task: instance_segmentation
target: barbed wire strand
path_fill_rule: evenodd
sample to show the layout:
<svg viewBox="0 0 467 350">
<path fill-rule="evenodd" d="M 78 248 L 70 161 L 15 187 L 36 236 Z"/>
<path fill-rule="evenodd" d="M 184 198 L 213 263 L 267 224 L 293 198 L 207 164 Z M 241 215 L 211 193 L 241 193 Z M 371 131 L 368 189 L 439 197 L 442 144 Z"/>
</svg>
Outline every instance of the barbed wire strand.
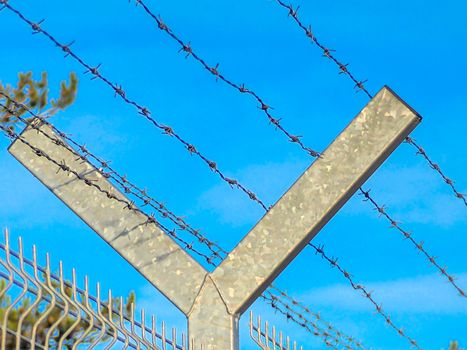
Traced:
<svg viewBox="0 0 467 350">
<path fill-rule="evenodd" d="M 351 336 L 347 335 L 334 327 L 329 323 L 323 320 L 320 314 L 312 311 L 307 307 L 297 300 L 293 298 L 288 294 L 274 285 L 271 285 L 269 289 L 270 296 L 278 297 L 278 295 L 274 295 L 274 292 L 278 294 L 292 304 L 293 306 L 297 307 L 303 311 L 307 314 L 313 317 L 318 321 L 322 323 L 327 327 L 330 332 L 334 332 L 337 336 L 345 339 L 346 341 L 360 349 L 366 349 L 360 341 Z"/>
<path fill-rule="evenodd" d="M 188 225 L 184 219 L 176 215 L 171 211 L 161 202 L 156 200 L 148 195 L 146 190 L 142 190 L 132 183 L 124 176 L 119 175 L 109 164 L 109 162 L 104 160 L 90 152 L 84 145 L 78 143 L 69 136 L 61 131 L 43 117 L 32 111 L 25 105 L 16 101 L 0 90 L 0 95 L 9 100 L 16 108 L 20 108 L 24 110 L 42 123 L 47 125 L 61 137 L 67 140 L 74 145 L 77 149 L 69 148 L 59 139 L 54 138 L 42 130 L 39 125 L 34 124 L 27 121 L 5 105 L 0 102 L 1 107 L 10 114 L 13 115 L 25 124 L 36 130 L 54 143 L 70 151 L 82 160 L 86 161 L 95 166 L 89 158 L 91 158 L 98 162 L 99 166 L 108 169 L 108 173 L 97 167 L 97 171 L 104 177 L 113 179 L 126 194 L 131 194 L 142 201 L 143 205 L 148 205 L 155 209 L 162 217 L 168 219 L 177 225 L 180 229 L 189 233 L 195 237 L 199 242 L 203 244 L 210 250 L 211 254 L 209 258 L 212 260 L 216 258 L 222 260 L 221 252 L 227 255 L 227 252 L 214 242 L 210 240 L 199 231 Z"/>
<path fill-rule="evenodd" d="M 180 48 L 179 52 L 185 52 L 187 58 L 191 56 L 208 72 L 216 78 L 216 80 L 220 80 L 237 90 L 240 93 L 252 96 L 259 104 L 258 108 L 263 111 L 271 124 L 272 124 L 286 136 L 290 142 L 297 144 L 312 157 L 319 157 L 320 153 L 307 146 L 300 140 L 300 136 L 295 135 L 286 130 L 281 124 L 281 118 L 274 117 L 270 112 L 272 108 L 263 98 L 259 96 L 256 92 L 242 84 L 235 83 L 220 72 L 218 64 L 214 66 L 207 63 L 205 59 L 204 59 L 195 52 L 190 43 L 184 41 L 164 22 L 160 16 L 156 16 L 143 0 L 135 0 L 137 6 L 140 5 L 143 9 L 157 24 L 157 28 L 164 32 L 179 44 Z"/>
<path fill-rule="evenodd" d="M 0 0 L 0 4 L 4 4 L 0 10 L 6 8 L 14 13 L 24 22 L 32 28 L 33 34 L 40 33 L 46 37 L 64 52 L 66 57 L 70 56 L 77 62 L 86 69 L 84 73 L 89 73 L 94 77 L 91 79 L 99 79 L 114 91 L 115 95 L 120 97 L 124 102 L 136 108 L 141 115 L 157 128 L 161 130 L 166 135 L 171 136 L 181 143 L 190 154 L 194 154 L 199 158 L 215 173 L 225 182 L 231 186 L 239 189 L 247 195 L 252 200 L 256 202 L 266 211 L 269 209 L 258 197 L 255 193 L 243 185 L 237 180 L 226 176 L 218 167 L 216 163 L 208 158 L 194 146 L 177 133 L 170 126 L 162 124 L 155 119 L 148 108 L 129 98 L 121 85 L 112 82 L 100 73 L 99 69 L 102 65 L 92 66 L 87 63 L 70 48 L 74 42 L 67 44 L 63 44 L 47 31 L 41 27 L 42 21 L 35 23 L 27 18 L 22 12 L 10 5 L 9 0 Z"/>
<path fill-rule="evenodd" d="M 348 68 L 349 64 L 345 64 L 341 61 L 337 59 L 333 53 L 336 50 L 329 49 L 318 40 L 312 31 L 311 26 L 306 26 L 300 19 L 298 15 L 299 6 L 294 8 L 292 5 L 284 3 L 282 0 L 274 0 L 277 4 L 286 9 L 295 22 L 305 33 L 307 37 L 323 51 L 323 56 L 326 57 L 335 63 L 339 69 L 339 74 L 343 74 L 350 78 L 354 82 L 354 87 L 358 91 L 363 91 L 371 100 L 373 96 L 364 85 L 368 80 L 358 80 L 351 72 Z M 467 206 L 467 199 L 465 194 L 460 193 L 454 185 L 454 181 L 446 176 L 438 164 L 433 161 L 427 154 L 425 150 L 411 137 L 407 137 L 405 141 L 417 149 L 416 154 L 421 155 L 427 162 L 432 169 L 436 171 L 445 183 L 450 187 L 456 198 L 460 199 L 464 204 L 464 206 Z"/>
<path fill-rule="evenodd" d="M 13 99 L 0 90 L 0 95 L 6 98 L 17 108 L 22 109 L 38 120 L 42 123 L 46 124 L 59 135 L 72 143 L 79 149 L 96 160 L 103 165 L 110 169 L 116 175 L 121 178 L 123 178 L 106 164 L 109 164 L 93 154 L 86 148 L 75 141 L 68 135 L 64 133 L 50 123 L 42 116 L 34 112 L 27 106 Z M 68 150 L 70 150 L 82 160 L 90 161 L 75 150 L 67 147 L 64 143 L 59 140 L 52 137 L 41 129 L 40 126 L 29 122 L 5 105 L 0 102 L 0 107 L 4 108 L 9 114 L 18 118 L 22 122 L 38 131 L 54 143 L 63 147 Z M 221 247 L 217 245 L 215 246 L 219 248 L 219 252 L 225 256 L 221 256 L 218 252 L 215 253 L 222 259 L 229 253 Z M 295 300 L 293 305 L 299 305 L 302 309 L 309 310 L 309 309 Z M 333 329 L 337 335 L 344 334 L 338 330 Z M 281 297 L 287 297 L 286 292 L 281 292 Z M 209 242 L 205 237 L 201 235 L 201 237 Z M 289 300 L 293 300 L 291 297 L 288 297 Z M 176 217 L 176 214 L 171 213 Z M 125 182 L 129 183 L 127 179 Z M 279 291 L 275 286 L 274 288 Z M 188 224 L 184 221 L 187 226 Z M 327 328 L 332 328 L 332 326 Z"/>
<path fill-rule="evenodd" d="M 324 250 L 324 246 L 317 246 L 310 242 L 308 245 L 315 249 L 316 253 L 320 255 L 324 259 L 329 262 L 330 265 L 338 270 L 348 281 L 354 290 L 363 292 L 360 294 L 370 301 L 374 305 L 376 312 L 384 318 L 387 324 L 391 327 L 402 337 L 409 341 L 411 345 L 417 349 L 421 349 L 417 342 L 413 339 L 407 335 L 403 329 L 396 326 L 393 322 L 390 317 L 383 309 L 381 305 L 376 302 L 372 295 L 372 293 L 367 290 L 365 286 L 355 283 L 350 273 L 342 267 L 340 265 L 337 258 L 331 258 L 326 254 Z"/>
</svg>

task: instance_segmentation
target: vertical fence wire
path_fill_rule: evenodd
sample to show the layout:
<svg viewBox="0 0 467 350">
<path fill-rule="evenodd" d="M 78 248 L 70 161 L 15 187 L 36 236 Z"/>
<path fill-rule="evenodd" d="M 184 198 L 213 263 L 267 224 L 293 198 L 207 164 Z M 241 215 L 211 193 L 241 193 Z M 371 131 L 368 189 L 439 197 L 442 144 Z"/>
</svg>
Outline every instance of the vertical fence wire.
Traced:
<svg viewBox="0 0 467 350">
<path fill-rule="evenodd" d="M 303 350 L 302 346 L 298 347 L 297 343 L 295 341 L 291 342 L 290 338 L 286 335 L 285 340 L 282 332 L 277 333 L 275 325 L 270 331 L 269 323 L 267 321 L 263 323 L 260 316 L 255 319 L 253 312 L 250 312 L 250 318 L 249 322 L 250 336 L 253 341 L 263 350 Z"/>
</svg>

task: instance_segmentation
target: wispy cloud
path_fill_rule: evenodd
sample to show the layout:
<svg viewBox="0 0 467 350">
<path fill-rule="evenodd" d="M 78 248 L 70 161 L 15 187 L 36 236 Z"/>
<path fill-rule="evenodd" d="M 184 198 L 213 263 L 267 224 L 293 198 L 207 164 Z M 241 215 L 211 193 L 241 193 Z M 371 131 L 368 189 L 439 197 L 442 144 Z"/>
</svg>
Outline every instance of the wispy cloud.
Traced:
<svg viewBox="0 0 467 350">
<path fill-rule="evenodd" d="M 429 275 L 418 277 L 378 282 L 374 282 L 365 284 L 368 290 L 374 291 L 374 297 L 383 303 L 383 307 L 389 312 L 405 313 L 446 314 L 467 314 L 467 306 L 462 298 L 456 295 L 451 286 L 438 275 Z M 342 310 L 374 312 L 374 308 L 367 300 L 352 289 L 349 285 L 343 284 L 338 284 L 332 286 L 314 289 L 307 292 L 300 296 L 307 304 L 333 308 Z M 467 273 L 457 274 L 459 285 L 467 285 Z"/>
</svg>

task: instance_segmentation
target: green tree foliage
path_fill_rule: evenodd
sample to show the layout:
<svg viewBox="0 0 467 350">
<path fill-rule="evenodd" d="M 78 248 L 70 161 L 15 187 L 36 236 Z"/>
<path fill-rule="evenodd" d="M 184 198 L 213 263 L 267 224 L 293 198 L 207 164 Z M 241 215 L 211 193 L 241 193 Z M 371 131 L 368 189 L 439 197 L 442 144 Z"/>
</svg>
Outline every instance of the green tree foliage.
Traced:
<svg viewBox="0 0 467 350">
<path fill-rule="evenodd" d="M 449 350 L 463 350 L 463 348 L 460 348 L 458 342 L 456 341 L 451 341 L 450 343 Z"/>
<path fill-rule="evenodd" d="M 41 345 L 45 344 L 47 335 L 50 329 L 55 327 L 49 338 L 49 348 L 58 349 L 58 345 L 61 338 L 67 333 L 62 344 L 64 348 L 71 350 L 73 345 L 86 331 L 90 326 L 88 314 L 82 313 L 82 320 L 76 325 L 76 317 L 72 316 L 68 313 L 65 317 L 58 325 L 54 325 L 64 315 L 63 306 L 63 302 L 61 307 L 57 305 L 50 309 L 50 304 L 44 300 L 50 299 L 50 294 L 44 291 L 42 301 L 29 310 L 21 325 L 21 335 L 28 339 L 32 339 L 33 328 L 36 327 L 35 344 Z M 7 329 L 18 332 L 20 318 L 31 306 L 35 299 L 28 297 L 24 297 L 8 314 L 7 325 Z M 14 298 L 6 293 L 0 297 L 0 323 L 3 323 L 6 311 Z M 91 344 L 99 338 L 100 330 L 93 328 L 84 338 L 82 344 Z M 123 309 L 124 316 L 130 316 L 131 309 L 131 305 L 135 303 L 135 295 L 132 291 L 128 296 Z M 11 333 L 7 333 L 6 338 L 6 350 L 15 350 L 17 345 L 16 336 Z M 108 301 L 102 303 L 102 315 L 109 319 Z M 30 341 L 23 338 L 20 342 L 19 349 L 30 349 Z M 120 306 L 119 300 L 115 299 L 112 302 L 112 310 L 118 311 Z M 87 309 L 84 295 L 79 295 L 78 298 L 80 303 Z M 72 298 L 72 289 L 67 286 L 64 293 L 70 298 Z M 0 280 L 0 295 L 6 284 L 5 280 Z M 106 335 L 99 340 L 102 343 L 110 339 L 110 335 Z M 59 283 L 52 282 L 54 289 L 60 290 Z M 118 323 L 118 316 L 114 315 L 113 320 Z M 72 311 L 76 312 L 76 308 L 72 307 Z M 42 316 L 46 314 L 46 318 Z"/>
<path fill-rule="evenodd" d="M 12 128 L 18 121 L 18 116 L 23 116 L 26 112 L 25 108 L 16 106 L 11 99 L 24 105 L 35 112 L 41 114 L 42 117 L 47 118 L 64 109 L 71 105 L 76 99 L 78 81 L 75 74 L 71 72 L 68 83 L 62 80 L 60 88 L 59 97 L 55 99 L 49 99 L 49 91 L 47 73 L 43 72 L 40 80 L 34 80 L 32 72 L 26 73 L 19 73 L 19 78 L 16 87 L 7 84 L 5 85 L 0 82 L 0 98 L 0 103 L 6 107 L 0 106 L 0 123 Z M 31 120 L 28 114 L 24 119 Z"/>
</svg>

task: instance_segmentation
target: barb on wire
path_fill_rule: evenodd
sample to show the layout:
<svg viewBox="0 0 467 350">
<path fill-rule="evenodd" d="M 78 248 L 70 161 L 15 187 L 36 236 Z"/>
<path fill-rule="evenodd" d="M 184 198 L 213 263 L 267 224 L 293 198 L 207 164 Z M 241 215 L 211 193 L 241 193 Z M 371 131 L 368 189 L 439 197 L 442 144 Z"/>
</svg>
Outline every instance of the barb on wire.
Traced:
<svg viewBox="0 0 467 350">
<path fill-rule="evenodd" d="M 26 17 L 17 9 L 13 7 L 6 0 L 3 6 L 16 14 L 22 21 L 26 23 L 32 28 L 34 33 L 38 33 L 42 34 L 46 37 L 64 52 L 66 57 L 70 56 L 82 66 L 85 68 L 85 72 L 89 73 L 95 78 L 100 80 L 113 90 L 115 95 L 120 97 L 124 102 L 136 108 L 138 112 L 154 126 L 163 132 L 162 133 L 172 137 L 182 144 L 190 154 L 194 154 L 199 158 L 215 173 L 224 181 L 230 185 L 236 187 L 246 194 L 251 199 L 261 205 L 266 212 L 269 208 L 259 199 L 255 193 L 236 180 L 228 177 L 219 169 L 216 163 L 208 158 L 195 147 L 176 132 L 172 127 L 163 124 L 156 120 L 148 108 L 129 98 L 126 92 L 122 86 L 112 82 L 99 72 L 100 64 L 97 66 L 92 66 L 86 62 L 71 49 L 72 42 L 69 44 L 64 44 L 58 41 L 55 37 L 45 30 L 37 23 L 35 23 Z"/>
<path fill-rule="evenodd" d="M 348 68 L 349 63 L 345 64 L 339 60 L 331 53 L 336 51 L 332 50 L 323 45 L 314 35 L 311 30 L 311 26 L 305 26 L 298 16 L 298 8 L 294 9 L 292 5 L 288 5 L 281 0 L 275 0 L 279 5 L 288 10 L 289 14 L 300 28 L 305 32 L 306 36 L 322 50 L 324 58 L 326 57 L 335 63 L 339 69 L 339 74 L 343 74 L 349 77 L 355 85 L 354 86 L 357 91 L 363 91 L 370 99 L 374 97 L 366 88 L 364 84 L 368 81 L 366 80 L 360 80 L 356 78 L 354 74 L 352 74 Z M 454 181 L 447 177 L 438 164 L 437 164 L 431 160 L 423 148 L 414 141 L 411 137 L 407 137 L 406 142 L 417 149 L 417 154 L 424 158 L 432 169 L 436 171 L 442 179 L 452 190 L 456 198 L 460 199 L 467 207 L 467 200 L 466 195 L 459 192 L 454 185 Z"/>
<path fill-rule="evenodd" d="M 243 94 L 249 95 L 255 99 L 258 104 L 258 108 L 265 114 L 271 124 L 272 124 L 286 136 L 290 142 L 297 144 L 312 157 L 319 157 L 320 153 L 307 146 L 301 141 L 300 137 L 289 132 L 281 125 L 281 119 L 274 117 L 271 113 L 272 107 L 266 103 L 264 99 L 259 96 L 256 92 L 242 84 L 236 83 L 226 77 L 219 71 L 219 62 L 214 66 L 210 66 L 204 59 L 195 52 L 189 42 L 185 42 L 176 34 L 169 27 L 163 20 L 152 11 L 143 0 L 135 0 L 137 6 L 141 5 L 142 9 L 156 22 L 157 28 L 164 32 L 181 46 L 179 52 L 185 52 L 187 57 L 192 57 L 208 72 L 213 75 L 216 79 L 222 81 L 239 92 Z"/>
<path fill-rule="evenodd" d="M 310 242 L 308 245 L 312 247 L 316 252 L 319 255 L 324 259 L 329 262 L 332 267 L 337 269 L 348 281 L 354 290 L 360 291 L 362 296 L 369 300 L 373 305 L 377 313 L 385 319 L 386 323 L 396 331 L 399 335 L 407 340 L 411 345 L 420 350 L 421 348 L 418 344 L 413 338 L 409 337 L 403 329 L 396 326 L 393 322 L 390 317 L 383 309 L 381 305 L 376 302 L 372 295 L 372 293 L 367 290 L 365 286 L 355 283 L 351 274 L 341 266 L 338 262 L 337 258 L 330 258 L 325 252 L 323 246 L 317 246 Z"/>
<path fill-rule="evenodd" d="M 145 205 L 149 205 L 159 213 L 163 218 L 167 218 L 175 224 L 182 230 L 187 232 L 196 237 L 198 241 L 206 246 L 211 253 L 209 260 L 214 261 L 215 259 L 222 260 L 224 255 L 228 253 L 214 242 L 210 240 L 196 229 L 187 224 L 185 220 L 181 217 L 176 215 L 171 211 L 161 202 L 156 200 L 148 195 L 146 190 L 142 190 L 138 187 L 130 182 L 126 177 L 120 175 L 110 166 L 108 161 L 103 160 L 92 153 L 83 145 L 76 142 L 68 135 L 62 132 L 42 116 L 35 113 L 27 106 L 11 98 L 0 90 L 0 95 L 8 99 L 16 108 L 20 108 L 24 110 L 41 123 L 32 123 L 28 120 L 16 114 L 7 106 L 1 103 L 0 106 L 9 113 L 17 116 L 18 120 L 36 130 L 54 143 L 65 148 L 65 149 L 70 150 L 80 159 L 95 165 L 89 158 L 97 162 L 98 166 L 96 166 L 97 170 L 103 177 L 113 179 L 126 194 L 131 194 L 138 198 Z M 45 124 L 63 138 L 70 142 L 76 149 L 68 148 L 59 138 L 55 138 L 46 133 L 40 128 L 41 124 Z M 104 167 L 107 171 L 103 171 Z"/>
<path fill-rule="evenodd" d="M 370 195 L 370 190 L 364 191 L 360 186 L 359 191 L 360 195 L 364 196 L 364 201 L 367 201 L 371 203 L 378 214 L 382 216 L 388 220 L 392 228 L 394 228 L 398 231 L 408 240 L 414 245 L 414 247 L 426 257 L 430 264 L 437 268 L 442 275 L 447 278 L 448 282 L 458 291 L 460 296 L 467 297 L 467 293 L 455 282 L 454 276 L 450 275 L 445 267 L 440 266 L 437 261 L 435 256 L 429 254 L 423 246 L 423 242 L 417 242 L 413 237 L 412 233 L 409 232 L 401 227 L 399 223 L 389 215 L 385 206 L 383 205 L 379 205 Z"/>
<path fill-rule="evenodd" d="M 299 308 L 307 314 L 313 317 L 318 321 L 324 324 L 329 331 L 335 334 L 337 338 L 342 338 L 350 344 L 360 349 L 367 349 L 363 346 L 362 342 L 348 335 L 337 329 L 329 323 L 323 320 L 320 314 L 312 311 L 306 306 L 297 300 L 293 298 L 284 291 L 278 288 L 274 285 L 271 285 L 268 291 L 270 296 L 276 298 L 280 296 L 285 299 L 295 307 Z M 299 318 L 303 318 L 305 316 L 301 315 Z"/>
</svg>

